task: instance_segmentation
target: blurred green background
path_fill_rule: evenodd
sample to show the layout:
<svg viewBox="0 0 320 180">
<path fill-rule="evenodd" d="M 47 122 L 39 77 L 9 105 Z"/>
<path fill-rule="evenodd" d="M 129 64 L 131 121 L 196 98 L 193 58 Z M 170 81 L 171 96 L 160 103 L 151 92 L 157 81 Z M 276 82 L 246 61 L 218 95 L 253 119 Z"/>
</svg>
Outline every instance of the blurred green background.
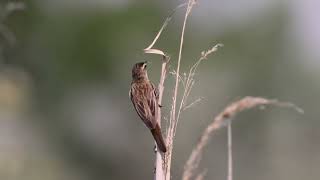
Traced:
<svg viewBox="0 0 320 180">
<path fill-rule="evenodd" d="M 153 82 L 158 83 L 160 68 L 160 58 L 152 55 L 144 55 L 142 51 L 153 39 L 168 13 L 184 1 L 108 0 L 58 0 L 54 1 L 46 0 L 12 1 L 0 1 L 0 179 L 48 180 L 137 179 L 151 179 L 153 175 L 153 142 L 152 137 L 136 114 L 128 97 L 128 93 L 131 80 L 131 67 L 136 62 L 150 60 L 149 75 Z M 231 1 L 201 0 L 194 8 L 187 25 L 181 71 L 186 72 L 199 57 L 201 52 L 219 43 L 226 45 L 201 64 L 197 73 L 194 90 L 190 96 L 190 101 L 203 97 L 201 103 L 184 112 L 179 123 L 174 146 L 172 174 L 172 179 L 180 179 L 186 161 L 204 129 L 227 104 L 247 95 L 259 96 L 293 102 L 306 111 L 302 116 L 291 109 L 269 108 L 262 110 L 257 109 L 240 114 L 233 123 L 234 153 L 234 177 L 239 180 L 252 179 L 266 180 L 273 179 L 310 180 L 320 178 L 320 114 L 319 110 L 320 90 L 320 54 L 318 48 L 320 44 L 319 2 L 311 0 L 302 1 L 252 0 Z M 226 130 L 222 129 L 210 142 L 204 154 L 200 169 L 207 168 L 206 179 L 225 179 L 227 169 Z M 156 46 L 171 55 L 170 71 L 175 70 L 178 53 L 180 31 L 185 10 L 179 9 L 175 15 Z M 170 74 L 167 79 L 163 106 L 164 116 L 168 118 L 174 78 Z"/>
</svg>

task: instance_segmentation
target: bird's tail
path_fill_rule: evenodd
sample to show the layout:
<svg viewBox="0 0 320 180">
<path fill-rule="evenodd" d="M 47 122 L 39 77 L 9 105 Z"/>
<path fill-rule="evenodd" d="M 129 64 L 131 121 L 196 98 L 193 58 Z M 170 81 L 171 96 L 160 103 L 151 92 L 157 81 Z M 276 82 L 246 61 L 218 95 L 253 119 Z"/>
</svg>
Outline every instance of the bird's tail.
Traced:
<svg viewBox="0 0 320 180">
<path fill-rule="evenodd" d="M 160 151 L 164 152 L 168 151 L 167 150 L 166 144 L 162 136 L 161 130 L 159 125 L 158 123 L 154 129 L 151 129 L 151 132 L 156 142 L 158 149 L 160 149 Z"/>
</svg>

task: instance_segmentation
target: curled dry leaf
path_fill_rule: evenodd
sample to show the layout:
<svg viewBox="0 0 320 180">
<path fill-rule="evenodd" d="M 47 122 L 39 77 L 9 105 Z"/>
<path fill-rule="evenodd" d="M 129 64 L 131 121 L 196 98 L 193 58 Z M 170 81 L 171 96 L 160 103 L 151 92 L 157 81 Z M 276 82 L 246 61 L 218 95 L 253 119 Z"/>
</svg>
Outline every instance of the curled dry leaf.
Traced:
<svg viewBox="0 0 320 180">
<path fill-rule="evenodd" d="M 166 56 L 164 52 L 158 49 L 144 49 L 144 53 L 154 54 L 163 55 L 161 56 Z"/>
</svg>

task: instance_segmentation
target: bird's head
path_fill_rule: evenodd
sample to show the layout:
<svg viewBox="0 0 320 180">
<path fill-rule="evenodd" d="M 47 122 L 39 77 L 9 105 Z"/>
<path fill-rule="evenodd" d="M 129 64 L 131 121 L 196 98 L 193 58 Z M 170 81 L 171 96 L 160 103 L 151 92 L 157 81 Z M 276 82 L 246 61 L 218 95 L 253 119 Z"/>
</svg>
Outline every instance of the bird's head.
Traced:
<svg viewBox="0 0 320 180">
<path fill-rule="evenodd" d="M 145 61 L 144 62 L 140 62 L 135 64 L 132 69 L 132 76 L 133 80 L 146 80 L 148 79 L 147 72 L 147 63 L 149 62 Z"/>
</svg>

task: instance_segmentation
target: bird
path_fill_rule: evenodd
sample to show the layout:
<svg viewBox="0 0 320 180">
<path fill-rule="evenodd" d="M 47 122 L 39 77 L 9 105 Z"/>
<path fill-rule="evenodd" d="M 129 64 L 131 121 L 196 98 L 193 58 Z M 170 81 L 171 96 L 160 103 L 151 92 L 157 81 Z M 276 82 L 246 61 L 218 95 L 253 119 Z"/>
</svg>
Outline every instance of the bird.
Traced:
<svg viewBox="0 0 320 180">
<path fill-rule="evenodd" d="M 161 106 L 158 103 L 159 96 L 158 91 L 148 77 L 147 70 L 147 61 L 143 62 L 139 62 L 135 64 L 132 69 L 132 78 L 131 87 L 129 93 L 130 98 L 137 113 L 146 126 L 150 130 L 157 145 L 158 149 L 164 153 L 168 150 L 162 135 L 160 125 L 157 119 L 158 117 L 158 111 Z"/>
</svg>

